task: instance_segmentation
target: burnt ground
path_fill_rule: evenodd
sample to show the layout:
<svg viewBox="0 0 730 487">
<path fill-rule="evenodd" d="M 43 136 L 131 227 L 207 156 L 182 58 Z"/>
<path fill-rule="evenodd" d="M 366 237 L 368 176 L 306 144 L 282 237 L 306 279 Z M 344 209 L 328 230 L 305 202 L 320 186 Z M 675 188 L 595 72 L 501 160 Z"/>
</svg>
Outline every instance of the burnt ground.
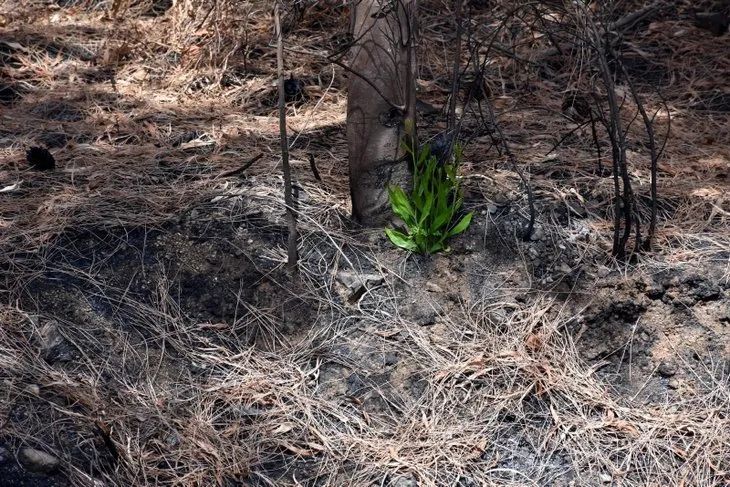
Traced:
<svg viewBox="0 0 730 487">
<path fill-rule="evenodd" d="M 514 332 L 525 354 L 538 353 L 551 333 L 565 334 L 593 379 L 623 404 L 639 408 L 664 408 L 719 392 L 728 384 L 728 283 L 722 267 L 641 265 L 627 273 L 624 266 L 588 265 L 566 241 L 556 247 L 548 237 L 525 243 L 509 236 L 519 218 L 482 215 L 446 256 L 408 256 L 392 248 L 379 232 L 371 234 L 368 246 L 358 243 L 362 229 L 342 230 L 351 242 L 338 249 L 328 242 L 324 232 L 303 238 L 302 276 L 293 282 L 282 269 L 286 234 L 282 216 L 264 209 L 262 203 L 235 196 L 200 205 L 158 228 L 69 232 L 61 235 L 44 258 L 45 268 L 24 283 L 17 309 L 24 310 L 30 349 L 41 355 L 48 373 L 59 370 L 69 381 L 93 357 L 104 357 L 95 385 L 104 395 L 86 404 L 70 389 L 61 393 L 48 377 L 30 372 L 31 382 L 43 386 L 37 396 L 23 392 L 10 403 L 8 421 L 13 427 L 43 436 L 36 422 L 61 423 L 52 439 L 80 465 L 87 463 L 112 478 L 121 446 L 117 438 L 111 450 L 98 430 L 99 419 L 76 422 L 57 410 L 104 418 L 104 401 L 121 402 L 122 383 L 152 373 L 142 368 L 155 366 L 155 381 L 181 383 L 211 380 L 210 364 L 193 361 L 184 350 L 224 349 L 235 355 L 254 349 L 275 354 L 296 349 L 317 372 L 310 385 L 315 400 L 354 403 L 361 414 L 391 421 L 433 393 L 433 379 L 440 360 L 423 364 L 413 340 L 428 340 L 437 351 L 440 340 L 453 347 L 463 341 L 480 353 L 471 362 L 491 353 L 483 334 L 497 340 Z M 542 480 L 566 486 L 573 478 L 570 455 L 560 454 L 535 462 L 534 436 L 513 425 L 528 419 L 544 434 L 554 423 L 549 410 L 549 395 L 539 388 L 564 387 L 556 377 L 554 385 L 521 385 L 526 394 L 520 413 L 501 411 L 506 444 L 495 447 L 500 467 L 536 473 L 539 464 Z M 304 478 L 317 479 L 316 458 L 280 461 L 257 465 L 256 475 L 240 473 L 233 485 L 256 485 L 259 474 L 282 484 Z M 10 457 L 2 463 L 7 485 L 68 485 L 62 472 L 49 477 L 26 474 Z M 149 434 L 175 447 L 179 430 L 158 424 Z M 363 295 L 353 298 L 347 285 L 359 277 L 369 285 Z M 537 273 L 528 256 L 536 248 L 544 272 Z M 6 452 L 20 446 L 18 439 L 4 436 Z M 238 407 L 255 415 L 258 407 L 244 399 Z M 466 315 L 477 322 L 467 326 L 450 321 Z M 130 350 L 144 350 L 145 358 L 129 359 Z M 50 327 L 61 335 L 55 339 L 41 336 Z"/>
<path fill-rule="evenodd" d="M 0 48 L 3 70 L 0 184 L 2 247 L 0 378 L 0 486 L 233 485 L 729 485 L 730 343 L 730 236 L 724 195 L 729 167 L 727 106 L 723 103 L 721 57 L 729 39 L 691 19 L 683 5 L 658 11 L 632 31 L 637 44 L 626 46 L 629 71 L 644 82 L 645 97 L 660 106 L 650 87 L 663 87 L 674 118 L 660 172 L 659 228 L 653 250 L 620 262 L 611 257 L 611 174 L 599 170 L 588 127 L 579 130 L 559 112 L 564 86 L 547 75 L 561 68 L 548 64 L 520 80 L 518 69 L 494 76 L 491 88 L 505 136 L 533 186 L 538 222 L 527 240 L 519 238 L 528 216 L 527 194 L 512 166 L 494 145 L 495 131 L 476 123 L 478 109 L 464 108 L 467 141 L 462 169 L 466 208 L 476 212 L 472 226 L 441 256 L 411 256 L 392 247 L 381 229 L 360 229 L 349 217 L 344 129 L 344 73 L 321 60 L 291 68 L 306 83 L 304 96 L 289 105 L 300 230 L 298 275 L 286 272 L 286 237 L 271 69 L 264 14 L 252 12 L 245 70 L 217 80 L 180 61 L 176 79 L 131 37 L 139 21 L 179 33 L 178 19 L 156 13 L 104 28 L 91 1 L 83 8 L 60 4 L 25 17 L 4 10 Z M 306 36 L 324 28 L 332 48 L 346 12 L 318 7 L 289 32 L 306 50 L 317 44 Z M 438 107 L 446 105 L 437 52 L 438 38 L 424 45 L 423 97 Z M 647 146 L 637 138 L 628 149 L 637 191 L 645 206 L 648 180 Z M 54 172 L 27 169 L 25 147 L 46 145 L 57 159 Z M 23 447 L 50 453 L 57 463 L 45 468 L 25 459 Z M 428 137 L 443 129 L 443 116 L 432 113 L 422 118 L 422 133 Z M 261 152 L 265 156 L 241 174 L 226 175 Z M 316 180 L 308 167 L 312 153 L 323 180 Z M 42 27 L 49 18 L 59 26 L 53 37 Z M 447 28 L 433 20 L 430 37 Z M 560 150 L 546 155 L 562 139 Z"/>
</svg>

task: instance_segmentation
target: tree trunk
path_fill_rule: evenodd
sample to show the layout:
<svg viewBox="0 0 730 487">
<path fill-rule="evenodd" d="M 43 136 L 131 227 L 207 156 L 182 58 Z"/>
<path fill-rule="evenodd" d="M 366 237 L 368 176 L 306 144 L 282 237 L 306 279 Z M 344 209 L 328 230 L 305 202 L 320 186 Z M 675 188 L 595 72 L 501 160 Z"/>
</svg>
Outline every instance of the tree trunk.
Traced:
<svg viewBox="0 0 730 487">
<path fill-rule="evenodd" d="M 415 38 L 416 0 L 355 0 L 352 19 L 352 29 L 355 41 L 352 58 L 348 96 L 347 126 L 350 184 L 354 217 L 365 226 L 383 225 L 392 215 L 389 206 L 387 188 L 388 183 L 398 184 L 407 189 L 410 183 L 410 167 L 402 146 L 402 141 L 415 147 Z"/>
</svg>

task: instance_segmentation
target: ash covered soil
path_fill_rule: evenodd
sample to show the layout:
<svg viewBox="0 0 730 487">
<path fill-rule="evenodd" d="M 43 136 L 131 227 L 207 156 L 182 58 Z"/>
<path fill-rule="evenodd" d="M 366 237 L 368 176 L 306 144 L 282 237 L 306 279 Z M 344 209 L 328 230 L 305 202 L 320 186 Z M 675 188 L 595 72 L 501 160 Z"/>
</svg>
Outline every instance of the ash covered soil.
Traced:
<svg viewBox="0 0 730 487">
<path fill-rule="evenodd" d="M 730 156 L 726 32 L 701 25 L 688 1 L 662 6 L 624 25 L 627 41 L 617 46 L 667 141 L 659 166 L 658 226 L 652 250 L 619 262 L 611 257 L 613 182 L 607 163 L 608 137 L 599 126 L 600 167 L 591 131 L 562 112 L 567 93 L 590 89 L 592 81 L 575 79 L 571 53 L 561 50 L 538 62 L 519 62 L 552 49 L 552 36 L 542 31 L 561 19 L 552 2 L 516 18 L 511 2 L 470 2 L 474 38 L 491 45 L 495 11 L 509 20 L 509 32 L 487 73 L 488 100 L 460 101 L 464 155 L 460 172 L 467 210 L 476 212 L 471 228 L 451 241 L 451 252 L 433 256 L 410 255 L 392 247 L 382 229 L 362 229 L 350 219 L 345 132 L 347 73 L 326 57 L 346 45 L 347 8 L 320 1 L 289 24 L 288 41 L 298 48 L 290 71 L 296 97 L 287 104 L 300 231 L 298 274 L 286 271 L 286 228 L 277 129 L 276 67 L 269 10 L 217 2 L 216 16 L 204 1 L 199 8 L 143 11 L 147 2 L 134 2 L 129 15 L 111 22 L 95 2 L 30 2 L 0 6 L 0 481 L 0 486 L 398 486 L 730 486 L 730 207 L 725 198 Z M 418 125 L 425 141 L 445 131 L 452 26 L 444 24 L 443 4 L 423 1 L 419 96 L 427 103 Z M 649 207 L 649 150 L 629 95 L 621 109 L 631 130 L 626 150 L 644 230 Z M 26 149 L 46 146 L 56 169 L 41 172 L 28 166 Z M 515 167 L 528 176 L 535 199 L 536 223 L 526 240 L 521 236 L 529 218 L 528 195 Z M 608 17 L 625 19 L 646 6 L 628 1 Z M 503 134 L 485 117 L 493 108 Z M 511 146 L 516 167 L 500 148 Z M 245 46 L 225 42 L 247 38 Z"/>
<path fill-rule="evenodd" d="M 392 247 L 382 232 L 359 229 L 339 214 L 346 226 L 337 235 L 313 231 L 302 238 L 300 275 L 293 278 L 283 269 L 286 228 L 282 215 L 261 199 L 240 196 L 257 192 L 252 188 L 193 206 L 175 220 L 150 229 L 96 229 L 62 234 L 43 258 L 44 267 L 25 281 L 17 294 L 26 324 L 28 347 L 45 362 L 43 376 L 34 370 L 5 405 L 11 430 L 28 432 L 23 438 L 2 434 L 3 454 L 0 470 L 4 485 L 53 486 L 79 485 L 69 480 L 68 464 L 112 485 L 125 455 L 121 435 L 107 425 L 114 420 L 109 409 L 128 408 L 140 439 L 173 451 L 183 443 L 179 412 L 163 409 L 156 418 L 143 408 L 138 412 L 120 396 L 142 376 L 163 390 L 171 384 L 207 383 L 218 364 L 192 359 L 186 350 L 224 350 L 232 357 L 248 353 L 299 354 L 317 373 L 307 378 L 311 401 L 338 405 L 388 430 L 427 404 L 437 384 L 451 377 L 465 390 L 498 387 L 491 400 L 499 404 L 511 389 L 523 395 L 519 412 L 503 407 L 493 408 L 501 441 L 479 454 L 492 456 L 493 468 L 524 472 L 559 486 L 587 480 L 584 485 L 603 485 L 607 474 L 575 472 L 572 454 L 558 450 L 546 456 L 535 446 L 558 423 L 550 410 L 552 388 L 571 387 L 546 371 L 560 367 L 561 354 L 577 354 L 583 370 L 621 406 L 660 409 L 709 394 L 719 383 L 727 386 L 730 327 L 727 271 L 721 261 L 700 266 L 647 264 L 631 265 L 587 262 L 568 237 L 555 245 L 558 230 L 539 223 L 529 242 L 514 237 L 525 221 L 507 209 L 484 205 L 466 234 L 452 241 L 452 253 L 433 256 L 408 255 Z M 302 452 L 274 449 L 270 461 L 237 466 L 221 485 L 262 485 L 262 477 L 283 485 L 297 482 L 321 482 L 317 451 Z M 438 354 L 445 353 L 475 375 L 491 373 L 486 356 L 507 352 L 490 349 L 490 341 L 504 337 L 508 353 L 523 354 L 533 363 L 519 366 L 545 368 L 532 383 L 495 385 L 449 369 Z M 14 456 L 23 444 L 38 442 L 65 455 L 52 474 L 31 472 L 35 467 Z M 248 397 L 226 404 L 221 399 L 218 422 L 255 421 L 273 405 Z M 98 398 L 78 397 L 71 385 L 85 377 L 92 362 L 99 375 L 93 379 Z M 383 468 L 379 475 L 392 485 L 418 485 L 414 474 Z M 455 408 L 439 420 L 458 423 L 470 421 L 470 413 Z M 567 338 L 568 349 L 552 349 L 547 343 L 555 332 Z M 496 383 L 518 379 L 520 373 L 494 370 Z M 465 467 L 460 485 L 480 485 Z M 513 482 L 515 473 L 501 473 L 495 481 Z M 347 464 L 340 482 L 359 484 L 347 476 Z M 462 356 L 459 346 L 477 355 Z M 470 316 L 474 323 L 458 322 Z M 275 425 L 289 424 L 281 417 Z"/>
</svg>

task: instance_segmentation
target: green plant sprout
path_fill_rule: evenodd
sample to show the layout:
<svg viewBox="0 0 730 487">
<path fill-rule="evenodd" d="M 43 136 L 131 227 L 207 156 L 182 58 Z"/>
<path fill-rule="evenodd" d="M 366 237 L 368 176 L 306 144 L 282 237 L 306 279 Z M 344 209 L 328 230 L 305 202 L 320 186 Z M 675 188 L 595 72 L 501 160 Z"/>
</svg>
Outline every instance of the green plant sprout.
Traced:
<svg viewBox="0 0 730 487">
<path fill-rule="evenodd" d="M 412 252 L 428 254 L 451 250 L 446 244 L 446 240 L 467 230 L 473 216 L 473 212 L 469 212 L 456 222 L 454 221 L 462 206 L 463 200 L 456 174 L 462 155 L 462 147 L 455 145 L 451 162 L 440 162 L 438 157 L 432 153 L 428 144 L 417 154 L 409 145 L 404 144 L 404 149 L 413 159 L 413 189 L 409 197 L 400 186 L 388 184 L 389 200 L 394 213 L 403 220 L 407 228 L 407 234 L 391 228 L 386 228 L 385 232 L 394 245 Z"/>
</svg>

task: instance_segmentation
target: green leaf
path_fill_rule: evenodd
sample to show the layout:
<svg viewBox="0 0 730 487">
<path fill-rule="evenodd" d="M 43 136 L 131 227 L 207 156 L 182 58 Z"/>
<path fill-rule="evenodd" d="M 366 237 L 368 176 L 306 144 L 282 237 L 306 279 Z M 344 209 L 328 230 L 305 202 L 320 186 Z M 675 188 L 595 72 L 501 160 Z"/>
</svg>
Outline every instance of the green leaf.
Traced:
<svg viewBox="0 0 730 487">
<path fill-rule="evenodd" d="M 396 185 L 390 185 L 388 188 L 389 197 L 393 211 L 398 216 L 409 226 L 416 222 L 415 213 L 408 198 L 402 188 Z"/>
<path fill-rule="evenodd" d="M 418 166 L 421 166 L 425 160 L 431 156 L 430 149 L 430 145 L 428 144 L 423 147 L 418 157 Z"/>
<path fill-rule="evenodd" d="M 456 169 L 455 165 L 447 164 L 445 166 L 444 164 L 444 169 L 447 175 L 449 180 L 455 187 L 459 185 L 456 179 Z"/>
<path fill-rule="evenodd" d="M 444 243 L 447 239 L 464 231 L 470 223 L 474 213 L 467 214 L 454 225 L 452 220 L 463 205 L 457 172 L 462 156 L 462 148 L 460 144 L 455 145 L 450 164 L 441 164 L 437 157 L 432 153 L 429 145 L 425 145 L 419 150 L 403 141 L 401 145 L 413 162 L 413 186 L 409 195 L 401 188 L 394 185 L 388 185 L 389 198 L 394 213 L 402 219 L 407 227 L 407 234 L 391 229 L 385 230 L 390 240 L 397 246 L 412 252 L 432 253 L 450 250 Z"/>
<path fill-rule="evenodd" d="M 456 226 L 449 231 L 446 237 L 448 238 L 459 234 L 466 230 L 470 224 L 474 213 L 470 212 L 464 216 L 459 222 Z"/>
<path fill-rule="evenodd" d="M 459 196 L 459 197 L 455 199 L 453 203 L 452 208 L 454 211 L 455 212 L 459 210 L 460 210 L 463 205 L 463 198 Z"/>
<path fill-rule="evenodd" d="M 435 232 L 440 231 L 442 227 L 446 226 L 451 218 L 451 212 L 447 209 L 439 212 L 436 216 L 433 223 L 433 229 Z"/>
<path fill-rule="evenodd" d="M 394 245 L 409 251 L 413 252 L 417 251 L 418 248 L 415 242 L 408 236 L 394 229 L 386 228 L 385 230 L 386 234 Z"/>
<path fill-rule="evenodd" d="M 453 151 L 454 157 L 458 164 L 462 159 L 463 149 L 462 144 L 458 143 L 455 143 L 453 147 Z"/>
<path fill-rule="evenodd" d="M 445 213 L 450 215 L 451 211 L 449 205 L 449 195 L 451 191 L 450 185 L 446 183 L 442 183 L 437 190 L 437 203 L 436 212 L 440 215 Z"/>
<path fill-rule="evenodd" d="M 427 218 L 431 217 L 434 200 L 434 196 L 433 193 L 426 193 L 426 200 L 422 208 L 420 208 L 420 217 L 418 222 L 421 227 L 423 226 Z"/>
<path fill-rule="evenodd" d="M 426 178 L 419 178 L 419 180 L 414 187 L 412 197 L 413 195 L 413 199 L 417 206 L 419 206 L 422 199 L 428 190 L 426 183 Z"/>
<path fill-rule="evenodd" d="M 430 246 L 427 253 L 435 253 L 443 250 L 447 250 L 443 245 L 443 243 L 439 242 L 438 242 Z"/>
</svg>

